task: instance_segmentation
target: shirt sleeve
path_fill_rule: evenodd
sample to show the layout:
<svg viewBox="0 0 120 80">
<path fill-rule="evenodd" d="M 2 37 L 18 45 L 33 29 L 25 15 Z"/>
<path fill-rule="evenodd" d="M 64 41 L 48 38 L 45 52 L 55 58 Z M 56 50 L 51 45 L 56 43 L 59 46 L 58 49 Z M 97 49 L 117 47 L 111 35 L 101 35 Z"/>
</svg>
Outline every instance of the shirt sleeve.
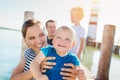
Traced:
<svg viewBox="0 0 120 80">
<path fill-rule="evenodd" d="M 29 47 L 26 51 L 25 49 L 24 55 L 25 57 L 30 53 L 30 49 Z"/>
<path fill-rule="evenodd" d="M 49 47 L 51 46 L 46 46 L 48 47 L 41 48 L 41 50 L 46 57 L 47 57 L 48 53 L 49 53 L 51 48 Z"/>
<path fill-rule="evenodd" d="M 76 55 L 74 58 L 74 65 L 76 66 L 80 66 L 81 62 L 80 64 L 80 61 Z"/>
</svg>

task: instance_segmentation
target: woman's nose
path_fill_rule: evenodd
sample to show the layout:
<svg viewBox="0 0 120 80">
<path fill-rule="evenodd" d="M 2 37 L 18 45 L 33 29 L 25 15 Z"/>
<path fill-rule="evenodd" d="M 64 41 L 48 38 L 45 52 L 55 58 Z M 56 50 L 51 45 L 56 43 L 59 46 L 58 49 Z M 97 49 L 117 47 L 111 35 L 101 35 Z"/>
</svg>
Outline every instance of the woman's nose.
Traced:
<svg viewBox="0 0 120 80">
<path fill-rule="evenodd" d="M 41 42 L 41 38 L 36 38 L 36 42 L 39 43 Z"/>
</svg>

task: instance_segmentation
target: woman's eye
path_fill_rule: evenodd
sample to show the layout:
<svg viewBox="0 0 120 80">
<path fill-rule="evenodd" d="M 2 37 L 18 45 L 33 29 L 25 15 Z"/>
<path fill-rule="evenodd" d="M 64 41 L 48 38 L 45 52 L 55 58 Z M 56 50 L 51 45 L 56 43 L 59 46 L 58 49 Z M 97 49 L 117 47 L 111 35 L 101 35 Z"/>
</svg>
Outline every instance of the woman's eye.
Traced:
<svg viewBox="0 0 120 80">
<path fill-rule="evenodd" d="M 39 36 L 39 37 L 43 37 L 45 34 L 44 33 L 40 33 Z"/>
<path fill-rule="evenodd" d="M 28 38 L 31 40 L 35 39 L 35 37 L 33 36 Z"/>
</svg>

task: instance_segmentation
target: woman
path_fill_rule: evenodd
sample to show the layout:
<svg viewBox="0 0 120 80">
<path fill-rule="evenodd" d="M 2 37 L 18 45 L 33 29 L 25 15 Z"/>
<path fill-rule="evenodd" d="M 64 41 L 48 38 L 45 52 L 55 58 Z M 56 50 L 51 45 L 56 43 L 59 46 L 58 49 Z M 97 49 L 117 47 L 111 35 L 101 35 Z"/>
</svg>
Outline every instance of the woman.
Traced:
<svg viewBox="0 0 120 80">
<path fill-rule="evenodd" d="M 33 60 L 38 53 L 40 48 L 42 48 L 45 44 L 45 35 L 40 27 L 40 22 L 36 20 L 32 19 L 25 21 L 22 28 L 22 34 L 25 42 L 28 46 L 31 51 L 32 49 L 32 53 L 30 54 L 33 54 L 34 52 L 35 56 L 33 57 L 32 57 L 30 62 Z M 23 55 L 20 62 L 16 68 L 14 70 L 12 74 L 10 79 L 13 80 L 31 80 L 33 77 L 29 69 L 29 65 L 30 63 L 27 63 L 26 58 L 27 60 L 28 55 L 26 54 L 30 51 L 26 50 L 25 55 Z M 64 65 L 66 66 L 70 66 L 73 68 L 63 68 L 61 74 L 64 75 L 64 79 L 69 80 L 75 80 L 76 78 L 76 70 L 74 65 L 69 63 Z M 51 69 L 56 63 L 51 62 L 47 62 L 47 60 L 52 60 L 56 58 L 53 57 L 49 57 L 45 58 L 45 59 L 40 66 L 42 71 L 45 72 L 45 68 L 47 69 Z M 25 66 L 28 64 L 28 67 Z"/>
</svg>

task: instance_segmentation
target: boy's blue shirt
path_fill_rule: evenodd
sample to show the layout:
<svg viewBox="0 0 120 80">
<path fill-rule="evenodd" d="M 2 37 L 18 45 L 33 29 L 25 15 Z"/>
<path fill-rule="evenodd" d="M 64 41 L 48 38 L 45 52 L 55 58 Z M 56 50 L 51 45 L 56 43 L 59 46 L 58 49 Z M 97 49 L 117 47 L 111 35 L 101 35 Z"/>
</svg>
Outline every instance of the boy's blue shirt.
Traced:
<svg viewBox="0 0 120 80">
<path fill-rule="evenodd" d="M 56 57 L 56 59 L 54 60 L 49 60 L 50 62 L 54 62 L 57 64 L 51 69 L 47 69 L 47 71 L 43 74 L 46 74 L 48 76 L 49 80 L 63 80 L 62 77 L 61 73 L 60 75 L 61 69 L 62 68 L 67 68 L 63 65 L 66 63 L 71 63 L 75 65 L 76 66 L 80 66 L 80 62 L 77 56 L 74 54 L 70 52 L 68 52 L 68 54 L 66 56 L 62 57 L 57 54 L 55 48 L 53 46 L 49 46 L 47 47 L 41 49 L 41 50 L 46 57 L 49 57 L 47 56 L 52 57 Z M 69 66 L 68 68 L 70 68 Z"/>
</svg>

